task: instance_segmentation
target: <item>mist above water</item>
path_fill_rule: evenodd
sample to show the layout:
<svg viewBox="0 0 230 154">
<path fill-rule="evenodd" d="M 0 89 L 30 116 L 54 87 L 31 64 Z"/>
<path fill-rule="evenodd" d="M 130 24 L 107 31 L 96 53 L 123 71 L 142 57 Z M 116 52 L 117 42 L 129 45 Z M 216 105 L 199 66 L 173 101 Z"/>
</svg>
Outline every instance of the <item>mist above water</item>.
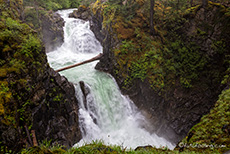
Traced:
<svg viewBox="0 0 230 154">
<path fill-rule="evenodd" d="M 138 146 L 142 146 L 151 145 L 156 147 L 165 146 L 171 149 L 175 148 L 172 144 L 163 138 L 158 137 L 156 134 L 152 134 L 147 131 L 144 126 L 148 124 L 143 115 L 139 111 L 132 101 L 126 96 L 122 95 L 115 81 L 111 75 L 95 70 L 94 68 L 97 62 L 97 61 L 90 63 L 74 68 L 61 72 L 61 74 L 65 76 L 75 85 L 76 91 L 76 96 L 79 101 L 79 123 L 81 131 L 83 137 L 81 141 L 74 146 L 80 146 L 86 143 L 90 143 L 96 140 L 102 140 L 106 144 L 114 144 L 129 148 L 135 148 Z M 68 18 L 68 14 L 74 10 L 64 10 L 59 12 L 65 21 L 64 34 L 64 42 L 62 46 L 56 50 L 47 54 L 50 65 L 55 69 L 58 69 L 73 64 L 92 58 L 102 52 L 102 47 L 90 29 L 88 22 L 78 19 Z M 85 83 L 85 87 L 88 91 L 86 98 L 86 100 L 79 84 L 80 80 Z"/>
</svg>

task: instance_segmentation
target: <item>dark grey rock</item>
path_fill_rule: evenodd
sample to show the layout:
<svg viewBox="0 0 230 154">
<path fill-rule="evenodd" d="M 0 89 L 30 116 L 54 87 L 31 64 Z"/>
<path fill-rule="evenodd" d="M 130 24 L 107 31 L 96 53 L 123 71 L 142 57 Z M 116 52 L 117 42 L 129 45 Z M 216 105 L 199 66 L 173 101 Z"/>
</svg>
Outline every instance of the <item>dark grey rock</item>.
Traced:
<svg viewBox="0 0 230 154">
<path fill-rule="evenodd" d="M 76 18 L 77 18 L 88 21 L 91 20 L 91 13 L 89 8 L 84 6 L 80 6 L 78 9 L 73 11 L 74 12 L 70 14 L 69 17 Z"/>
<path fill-rule="evenodd" d="M 200 83 L 189 89 L 184 88 L 180 85 L 176 85 L 169 88 L 167 92 L 162 96 L 152 89 L 148 81 L 134 80 L 131 87 L 128 89 L 121 89 L 123 93 L 129 95 L 137 106 L 148 119 L 152 125 L 149 130 L 156 133 L 174 143 L 176 143 L 186 136 L 188 132 L 193 126 L 199 122 L 201 117 L 209 112 L 218 98 L 218 96 L 223 88 L 220 84 L 219 79 L 213 74 L 209 74 L 201 73 Z M 215 71 L 224 72 L 224 65 L 223 67 L 221 56 L 216 53 L 211 45 L 213 41 L 218 39 L 225 35 L 226 38 L 230 37 L 224 34 L 224 30 L 221 34 L 219 31 L 222 28 L 220 24 L 213 25 L 214 15 L 215 10 L 212 10 L 205 15 L 204 13 L 204 9 L 201 8 L 195 17 L 191 18 L 189 23 L 184 26 L 184 31 L 180 30 L 186 35 L 187 33 L 186 39 L 190 38 L 192 40 L 187 40 L 194 42 L 201 47 L 201 52 L 204 52 L 208 57 L 212 58 L 211 64 Z M 99 10 L 97 13 L 92 16 L 91 25 L 91 29 L 103 46 L 103 57 L 96 66 L 96 69 L 110 73 L 114 76 L 119 86 L 122 87 L 124 79 L 114 73 L 114 68 L 117 66 L 115 58 L 111 50 L 119 45 L 121 40 L 116 39 L 109 24 L 104 30 L 102 26 L 103 19 Z M 206 36 L 188 37 L 192 35 L 196 35 L 197 31 L 196 32 L 197 27 L 202 26 L 203 21 L 210 27 L 214 27 L 212 32 L 207 32 Z M 221 69 L 215 69 L 216 66 L 221 66 Z"/>
<path fill-rule="evenodd" d="M 46 52 L 48 52 L 52 51 L 61 46 L 64 41 L 64 30 L 63 32 L 64 21 L 58 13 L 50 12 L 49 13 L 49 14 L 41 17 L 42 25 L 42 40 L 45 46 L 46 50 Z"/>
</svg>

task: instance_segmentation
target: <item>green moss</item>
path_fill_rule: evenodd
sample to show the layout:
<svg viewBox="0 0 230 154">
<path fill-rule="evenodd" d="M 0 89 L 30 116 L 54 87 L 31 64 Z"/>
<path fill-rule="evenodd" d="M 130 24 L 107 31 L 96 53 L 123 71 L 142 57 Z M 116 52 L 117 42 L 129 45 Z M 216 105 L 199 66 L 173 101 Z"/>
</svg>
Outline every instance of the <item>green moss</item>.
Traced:
<svg viewBox="0 0 230 154">
<path fill-rule="evenodd" d="M 31 97 L 33 93 L 32 83 L 31 79 L 36 79 L 32 77 L 37 76 L 44 68 L 41 63 L 45 62 L 44 55 L 41 53 L 43 49 L 40 40 L 37 35 L 27 24 L 23 23 L 19 20 L 19 16 L 16 14 L 15 9 L 20 8 L 19 2 L 10 1 L 10 6 L 4 2 L 1 2 L 2 5 L 0 5 L 2 13 L 0 15 L 0 28 L 1 26 L 0 35 L 0 64 L 1 68 L 0 69 L 0 112 L 1 128 L 13 128 L 19 130 L 26 125 L 30 127 L 32 122 L 31 117 L 31 108 L 34 104 Z M 21 132 L 22 137 L 24 136 L 23 132 Z M 9 147 L 4 149 L 9 149 L 13 147 Z"/>
<path fill-rule="evenodd" d="M 33 8 L 35 7 L 26 7 L 24 11 L 25 19 L 25 20 L 28 24 L 33 25 L 33 27 L 37 29 L 40 28 L 40 20 L 38 15 L 37 14 L 36 9 Z"/>
<path fill-rule="evenodd" d="M 228 68 L 225 73 L 225 75 L 222 81 L 221 80 L 221 84 L 225 85 L 229 85 L 230 83 L 230 68 Z"/>
<path fill-rule="evenodd" d="M 200 72 L 203 70 L 205 65 L 206 65 L 207 61 L 206 57 L 201 53 L 199 47 L 197 46 L 193 43 L 185 44 L 181 41 L 177 40 L 179 41 L 173 42 L 171 43 L 170 48 L 172 52 L 173 50 L 174 56 L 173 55 L 174 61 L 174 66 L 176 70 L 176 75 L 180 77 L 180 81 L 183 86 L 188 88 L 192 87 L 192 82 L 195 82 L 199 77 Z"/>
<path fill-rule="evenodd" d="M 184 16 L 195 17 L 195 16 L 197 12 L 201 6 L 199 5 L 195 5 L 197 6 L 191 7 L 187 9 L 186 10 L 184 14 Z"/>
<path fill-rule="evenodd" d="M 182 85 L 187 88 L 191 88 L 194 82 L 196 82 L 199 78 L 199 73 L 203 69 L 207 62 L 206 57 L 202 55 L 199 51 L 199 47 L 192 43 L 184 44 L 182 41 L 178 40 L 174 42 L 168 42 L 167 46 L 161 47 L 158 42 L 151 40 L 150 36 L 143 35 L 138 32 L 137 37 L 132 39 L 132 41 L 125 40 L 119 48 L 119 49 L 114 52 L 118 62 L 119 66 L 118 70 L 128 73 L 122 77 L 126 77 L 125 86 L 132 85 L 132 79 L 139 79 L 143 80 L 148 79 L 152 86 L 156 91 L 162 90 L 166 88 L 175 83 L 175 77 L 178 76 Z M 124 70 L 126 67 L 126 71 Z"/>
<path fill-rule="evenodd" d="M 10 90 L 8 86 L 8 83 L 5 81 L 0 81 L 0 115 L 4 115 L 6 112 L 5 110 L 7 110 L 3 107 L 9 105 L 9 103 L 12 97 L 12 92 L 11 94 Z"/>
<path fill-rule="evenodd" d="M 226 13 L 225 11 L 225 16 L 230 17 L 230 8 L 227 8 Z"/>
<path fill-rule="evenodd" d="M 41 41 L 36 37 L 30 34 L 30 35 L 27 36 L 25 41 L 26 42 L 22 43 L 22 47 L 20 53 L 21 55 L 27 57 L 25 58 L 33 61 L 35 59 L 36 55 L 38 55 L 41 50 L 42 50 Z"/>
<path fill-rule="evenodd" d="M 54 97 L 53 101 L 60 102 L 64 102 L 64 99 L 63 94 L 60 93 L 58 94 Z"/>
<path fill-rule="evenodd" d="M 195 144 L 202 145 L 208 145 L 208 148 L 212 148 L 216 149 L 220 152 L 224 152 L 230 150 L 230 140 L 229 136 L 230 132 L 230 89 L 223 91 L 215 105 L 215 106 L 210 112 L 210 113 L 202 117 L 201 121 L 191 129 L 187 137 L 178 145 L 191 145 L 189 144 L 197 145 Z M 196 148 L 189 147 L 190 149 L 197 150 Z M 200 150 L 205 149 L 204 147 L 201 149 L 197 149 Z"/>
<path fill-rule="evenodd" d="M 186 35 L 182 30 L 186 30 L 185 25 L 191 25 L 190 19 L 195 17 L 202 6 L 196 4 L 194 7 L 188 8 L 186 12 L 182 14 L 184 7 L 179 11 L 175 11 L 174 5 L 168 4 L 167 7 L 156 2 L 154 21 L 156 33 L 156 36 L 149 36 L 149 21 L 145 18 L 149 16 L 149 12 L 145 11 L 147 9 L 147 1 L 136 4 L 132 3 L 132 6 L 138 6 L 134 12 L 130 12 L 130 14 L 136 14 L 130 20 L 126 20 L 127 16 L 122 12 L 122 8 L 128 10 L 129 8 L 124 6 L 120 6 L 115 3 L 104 3 L 98 0 L 93 6 L 92 9 L 94 13 L 101 12 L 103 19 L 103 23 L 110 23 L 105 25 L 107 30 L 111 32 L 115 40 L 120 40 L 120 44 L 114 49 L 110 49 L 114 52 L 116 62 L 115 67 L 114 74 L 119 78 L 125 79 L 121 86 L 124 88 L 128 88 L 135 79 L 141 79 L 143 82 L 146 78 L 150 83 L 154 90 L 164 92 L 175 84 L 179 84 L 185 88 L 192 88 L 198 84 L 205 73 L 214 75 L 210 77 L 216 83 L 220 82 L 224 74 L 213 65 L 212 59 L 210 59 L 208 53 L 204 53 L 201 48 L 201 44 L 197 44 L 196 40 L 206 41 L 210 33 L 215 31 L 213 24 L 223 23 L 227 26 L 219 31 L 223 31 L 223 37 L 212 42 L 211 47 L 215 54 L 219 54 L 220 55 L 228 53 L 226 43 L 229 31 L 229 24 L 228 19 L 224 14 L 230 9 L 226 9 L 223 5 L 209 2 L 209 7 L 207 11 L 216 11 L 216 12 L 211 23 L 204 21 L 194 21 L 196 22 L 201 22 L 195 26 L 195 33 L 190 36 Z M 192 14 L 191 18 L 186 15 Z"/>
</svg>

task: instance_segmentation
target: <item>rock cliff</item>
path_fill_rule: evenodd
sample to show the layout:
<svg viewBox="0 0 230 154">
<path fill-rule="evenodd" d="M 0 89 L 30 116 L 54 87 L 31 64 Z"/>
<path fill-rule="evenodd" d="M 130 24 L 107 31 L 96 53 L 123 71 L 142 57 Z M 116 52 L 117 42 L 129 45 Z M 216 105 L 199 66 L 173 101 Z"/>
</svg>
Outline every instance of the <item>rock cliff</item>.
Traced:
<svg viewBox="0 0 230 154">
<path fill-rule="evenodd" d="M 204 67 L 200 70 L 197 73 L 199 77 L 192 87 L 186 89 L 181 83 L 181 79 L 177 76 L 174 77 L 175 83 L 167 88 L 167 91 L 162 94 L 161 91 L 153 88 L 148 79 L 133 79 L 130 88 L 123 88 L 126 80 L 123 76 L 124 71 L 119 70 L 116 69 L 119 64 L 119 57 L 115 53 L 115 49 L 119 48 L 124 39 L 119 38 L 118 34 L 115 28 L 116 20 L 110 24 L 104 25 L 106 19 L 103 15 L 103 9 L 99 7 L 97 8 L 93 8 L 91 28 L 94 32 L 96 36 L 103 46 L 103 54 L 104 56 L 97 65 L 96 69 L 111 73 L 116 79 L 121 88 L 123 93 L 129 95 L 130 97 L 142 112 L 149 120 L 152 124 L 152 127 L 148 130 L 155 132 L 159 135 L 164 137 L 174 143 L 176 143 L 182 139 L 195 124 L 199 122 L 201 117 L 210 111 L 224 87 L 225 86 L 220 84 L 227 69 L 228 65 L 225 58 L 229 53 L 229 29 L 226 23 L 229 20 L 225 18 L 224 11 L 226 8 L 220 5 L 209 3 L 209 8 L 196 7 L 191 9 L 189 13 L 185 16 L 186 22 L 182 22 L 174 23 L 181 25 L 179 29 L 175 29 L 172 27 L 167 27 L 170 31 L 174 31 L 176 35 L 173 37 L 166 33 L 165 37 L 169 40 L 174 41 L 179 38 L 182 38 L 186 45 L 186 42 L 192 42 L 198 46 L 199 46 L 199 54 L 202 53 L 202 56 L 208 59 Z M 221 46 L 224 46 L 224 50 L 221 50 Z M 178 53 L 178 49 L 176 49 L 176 54 Z M 126 68 L 127 64 L 122 67 Z"/>
<path fill-rule="evenodd" d="M 81 139 L 81 135 L 78 123 L 78 102 L 75 96 L 75 90 L 73 84 L 69 82 L 65 77 L 61 76 L 57 73 L 49 66 L 44 48 L 38 34 L 29 26 L 20 20 L 20 12 L 18 8 L 21 8 L 21 1 L 14 0 L 16 1 L 1 1 L 0 28 L 1 26 L 0 35 L 0 109 L 0 138 L 1 152 L 6 153 L 10 150 L 18 152 L 24 147 L 34 145 L 31 134 L 32 130 L 34 130 L 38 143 L 44 140 L 52 140 L 52 144 L 56 142 L 69 147 Z"/>
<path fill-rule="evenodd" d="M 58 13 L 53 11 L 48 11 L 43 8 L 38 7 L 34 6 L 24 6 L 25 8 L 23 11 L 23 20 L 27 23 L 34 29 L 38 32 L 40 33 L 42 40 L 45 46 L 46 52 L 49 52 L 54 50 L 59 47 L 63 43 L 64 39 L 64 30 L 63 32 L 64 21 Z"/>
<path fill-rule="evenodd" d="M 58 13 L 55 13 L 51 11 L 47 15 L 41 16 L 41 24 L 42 32 L 41 30 L 42 36 L 42 40 L 45 46 L 46 52 L 48 52 L 52 51 L 61 46 L 61 45 L 64 41 L 64 33 L 63 31 L 64 21 L 60 16 Z"/>
</svg>

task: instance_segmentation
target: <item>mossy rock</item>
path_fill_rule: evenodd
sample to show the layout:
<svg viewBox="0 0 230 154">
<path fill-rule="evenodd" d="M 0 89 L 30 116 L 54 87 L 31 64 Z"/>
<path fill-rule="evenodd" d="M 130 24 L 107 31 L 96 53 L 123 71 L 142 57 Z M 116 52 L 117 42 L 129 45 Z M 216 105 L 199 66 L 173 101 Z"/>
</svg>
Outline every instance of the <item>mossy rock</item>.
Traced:
<svg viewBox="0 0 230 154">
<path fill-rule="evenodd" d="M 215 105 L 215 106 L 210 112 L 210 113 L 202 117 L 201 121 L 191 129 L 186 138 L 182 140 L 182 142 L 178 144 L 179 146 L 184 145 L 197 145 L 204 149 L 205 148 L 213 149 L 217 149 L 220 152 L 225 152 L 229 150 L 230 150 L 230 97 L 230 89 L 223 91 Z M 196 151 L 196 147 L 190 146 L 189 148 L 191 149 L 195 149 Z"/>
</svg>

